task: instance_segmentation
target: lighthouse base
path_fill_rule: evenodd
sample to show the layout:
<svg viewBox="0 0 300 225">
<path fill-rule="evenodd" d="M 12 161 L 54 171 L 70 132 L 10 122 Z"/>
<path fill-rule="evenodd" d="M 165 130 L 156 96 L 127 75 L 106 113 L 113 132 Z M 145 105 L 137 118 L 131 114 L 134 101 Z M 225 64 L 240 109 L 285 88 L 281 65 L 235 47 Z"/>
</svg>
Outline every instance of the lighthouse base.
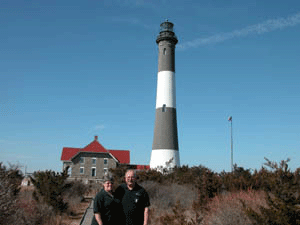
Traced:
<svg viewBox="0 0 300 225">
<path fill-rule="evenodd" d="M 178 150 L 164 149 L 159 149 L 155 150 L 152 150 L 150 164 L 150 168 L 153 169 L 157 170 L 161 172 L 168 171 L 177 166 L 178 168 L 180 165 L 179 152 Z"/>
</svg>

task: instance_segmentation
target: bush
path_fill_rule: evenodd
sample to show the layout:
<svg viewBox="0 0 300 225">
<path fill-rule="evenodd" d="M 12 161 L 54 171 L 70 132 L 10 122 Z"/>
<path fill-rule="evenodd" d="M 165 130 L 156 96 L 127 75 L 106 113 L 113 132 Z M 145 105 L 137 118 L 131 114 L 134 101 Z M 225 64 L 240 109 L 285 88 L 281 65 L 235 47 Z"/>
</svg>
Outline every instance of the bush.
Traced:
<svg viewBox="0 0 300 225">
<path fill-rule="evenodd" d="M 260 206 L 266 206 L 265 200 L 265 196 L 264 192 L 260 191 L 240 191 L 238 192 L 230 192 L 225 194 L 219 195 L 210 200 L 210 201 L 207 205 L 207 211 L 204 217 L 204 224 L 207 225 L 251 225 L 252 223 L 250 219 L 247 216 L 243 209 L 243 205 L 250 207 L 256 208 Z"/>
<path fill-rule="evenodd" d="M 190 185 L 168 184 L 161 184 L 156 182 L 150 181 L 146 181 L 141 183 L 141 184 L 147 191 L 151 200 L 151 205 L 155 208 L 161 209 L 165 210 L 170 209 L 175 206 L 177 202 L 180 202 L 181 206 L 185 207 L 186 208 L 190 207 L 193 202 L 197 199 L 197 189 Z"/>
<path fill-rule="evenodd" d="M 251 170 L 235 165 L 233 172 L 226 172 L 216 173 L 207 168 L 202 166 L 188 167 L 189 166 L 176 167 L 170 172 L 163 174 L 154 170 L 142 171 L 138 171 L 139 182 L 145 187 L 149 194 L 151 202 L 151 224 L 200 224 L 201 218 L 205 217 L 206 224 L 296 224 L 300 224 L 300 167 L 294 172 L 289 171 L 287 164 L 289 160 L 282 161 L 280 164 L 274 163 L 266 159 L 267 163 L 265 164 L 268 168 L 263 167 L 259 170 Z M 124 182 L 123 179 L 126 168 L 117 168 L 115 176 L 119 182 Z"/>
<path fill-rule="evenodd" d="M 18 211 L 14 214 L 13 218 L 16 224 L 21 225 L 45 225 L 56 224 L 57 218 L 56 214 L 53 210 L 53 208 L 44 203 L 37 203 L 37 202 L 33 200 L 29 201 L 22 199 L 18 202 Z"/>
<path fill-rule="evenodd" d="M 63 193 L 64 194 L 64 198 L 69 199 L 67 198 L 78 197 L 82 199 L 84 198 L 84 194 L 88 192 L 90 188 L 89 185 L 87 185 L 83 183 L 80 181 L 73 181 L 71 182 L 66 182 L 65 189 Z"/>
<path fill-rule="evenodd" d="M 193 207 L 198 207 L 202 210 L 203 210 L 209 199 L 210 199 L 216 196 L 221 190 L 222 182 L 221 184 L 221 179 L 219 175 L 206 168 L 202 168 L 201 172 L 198 177 L 195 177 L 194 179 L 196 183 L 196 186 L 198 190 L 198 198 L 195 206 Z"/>
<path fill-rule="evenodd" d="M 57 173 L 51 170 L 35 172 L 33 176 L 31 179 L 32 182 L 35 187 L 35 191 L 33 193 L 33 197 L 39 202 L 45 203 L 52 207 L 56 212 L 60 212 L 61 213 L 66 211 L 68 206 L 66 202 L 64 201 L 63 196 L 64 192 L 68 189 L 70 188 L 70 184 L 66 183 L 66 180 L 68 176 L 67 173 L 67 169 L 61 173 Z"/>
<path fill-rule="evenodd" d="M 250 169 L 245 169 L 242 167 L 238 167 L 235 163 L 233 171 L 229 173 L 222 172 L 221 174 L 223 186 L 227 191 L 232 191 L 247 190 L 253 186 L 252 173 L 251 175 Z"/>
<path fill-rule="evenodd" d="M 176 225 L 196 225 L 201 223 L 202 219 L 199 218 L 197 214 L 195 214 L 195 219 L 191 218 L 191 214 L 186 212 L 190 212 L 184 207 L 183 208 L 179 201 L 178 200 L 174 207 L 172 207 L 172 213 L 167 213 L 161 216 L 159 219 L 161 225 L 171 225 L 169 224 Z"/>
<path fill-rule="evenodd" d="M 273 171 L 272 176 L 269 176 L 268 185 L 266 186 L 267 196 L 267 207 L 260 207 L 260 213 L 255 211 L 252 207 L 245 207 L 245 211 L 246 211 L 249 217 L 255 224 L 276 225 L 289 225 L 291 224 L 296 225 L 300 224 L 300 210 L 299 206 L 300 202 L 299 194 L 300 188 L 298 176 L 298 172 L 292 173 L 288 168 L 288 164 L 289 160 L 282 160 L 279 165 L 276 163 L 266 159 L 268 162 L 264 164 L 268 167 Z"/>
<path fill-rule="evenodd" d="M 0 162 L 0 224 L 6 224 L 13 223 L 13 215 L 18 211 L 17 202 L 18 194 L 20 190 L 20 185 L 23 177 L 18 167 L 12 166 L 8 169 Z"/>
<path fill-rule="evenodd" d="M 67 183 L 69 187 L 64 191 L 63 196 L 64 201 L 68 206 L 67 214 L 72 215 L 72 216 L 76 215 L 80 208 L 80 203 L 81 203 L 85 200 L 84 197 L 85 194 L 90 192 L 91 186 L 91 185 L 84 184 L 80 181 L 74 181 Z"/>
<path fill-rule="evenodd" d="M 150 218 L 150 222 L 155 225 L 162 224 L 167 224 L 169 221 L 172 225 L 171 221 L 176 224 L 180 221 L 186 220 L 186 222 L 190 222 L 192 218 L 197 218 L 196 214 L 192 208 L 192 204 L 197 198 L 197 192 L 196 188 L 191 185 L 167 184 L 162 184 L 157 182 L 151 181 L 145 181 L 140 183 L 147 191 L 149 195 L 151 203 Z"/>
</svg>

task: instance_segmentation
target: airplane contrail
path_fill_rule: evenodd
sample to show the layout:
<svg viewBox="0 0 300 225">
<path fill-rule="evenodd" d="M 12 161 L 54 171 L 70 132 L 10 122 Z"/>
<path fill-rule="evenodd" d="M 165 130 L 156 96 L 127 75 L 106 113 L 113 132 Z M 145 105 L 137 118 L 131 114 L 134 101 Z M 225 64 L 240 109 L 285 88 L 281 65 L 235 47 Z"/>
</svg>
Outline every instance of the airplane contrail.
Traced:
<svg viewBox="0 0 300 225">
<path fill-rule="evenodd" d="M 230 32 L 218 34 L 205 38 L 199 38 L 192 41 L 186 42 L 183 43 L 178 45 L 178 48 L 184 50 L 188 48 L 195 48 L 201 46 L 217 43 L 221 42 L 238 37 L 242 37 L 247 36 L 251 34 L 261 34 L 288 27 L 292 27 L 297 25 L 300 24 L 300 13 L 299 13 L 292 15 L 285 18 L 273 19 L 268 20 L 262 23 L 257 24 L 249 26 L 246 27 L 241 29 Z"/>
</svg>

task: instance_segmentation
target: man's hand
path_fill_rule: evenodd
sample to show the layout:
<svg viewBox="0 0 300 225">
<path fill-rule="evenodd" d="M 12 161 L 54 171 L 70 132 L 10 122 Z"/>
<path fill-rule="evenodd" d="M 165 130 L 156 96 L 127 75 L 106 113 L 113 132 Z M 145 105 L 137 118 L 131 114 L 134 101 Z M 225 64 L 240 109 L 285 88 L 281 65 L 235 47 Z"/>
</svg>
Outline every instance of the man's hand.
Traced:
<svg viewBox="0 0 300 225">
<path fill-rule="evenodd" d="M 148 225 L 149 213 L 149 209 L 147 206 L 144 210 L 144 224 L 142 225 Z"/>
</svg>

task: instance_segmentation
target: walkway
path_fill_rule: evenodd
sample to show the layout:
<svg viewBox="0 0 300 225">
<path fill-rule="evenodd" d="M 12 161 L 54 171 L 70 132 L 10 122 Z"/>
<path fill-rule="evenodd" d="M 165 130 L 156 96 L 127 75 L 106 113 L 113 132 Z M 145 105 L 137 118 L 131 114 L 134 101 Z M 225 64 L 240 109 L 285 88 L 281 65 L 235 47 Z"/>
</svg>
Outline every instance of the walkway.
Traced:
<svg viewBox="0 0 300 225">
<path fill-rule="evenodd" d="M 94 214 L 93 211 L 93 205 L 94 200 L 92 200 L 89 206 L 86 210 L 81 220 L 79 225 L 91 225 L 92 219 Z"/>
</svg>

